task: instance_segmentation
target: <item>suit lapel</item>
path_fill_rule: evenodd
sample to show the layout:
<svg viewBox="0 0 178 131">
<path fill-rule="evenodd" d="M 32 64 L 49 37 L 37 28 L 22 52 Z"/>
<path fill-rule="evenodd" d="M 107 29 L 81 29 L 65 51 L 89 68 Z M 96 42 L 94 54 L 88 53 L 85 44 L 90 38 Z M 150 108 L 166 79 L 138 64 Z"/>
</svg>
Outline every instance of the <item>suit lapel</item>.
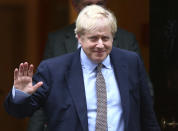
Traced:
<svg viewBox="0 0 178 131">
<path fill-rule="evenodd" d="M 125 125 L 125 126 L 126 131 L 128 126 L 129 110 L 129 96 L 128 79 L 128 67 L 126 62 L 122 56 L 122 53 L 119 53 L 120 48 L 119 50 L 118 48 L 118 51 L 114 51 L 116 50 L 113 46 L 113 49 L 111 53 L 111 61 L 113 65 L 116 78 L 118 83 L 121 99 L 122 106 L 123 110 L 123 113 Z"/>
<path fill-rule="evenodd" d="M 71 67 L 68 73 L 66 73 L 66 78 L 68 85 L 69 90 L 75 105 L 77 112 L 78 115 L 82 126 L 84 131 L 88 131 L 88 126 L 87 109 L 85 93 L 84 83 L 82 70 L 81 66 L 80 57 L 80 51 L 78 50 L 75 54 L 73 58 Z"/>
<path fill-rule="evenodd" d="M 73 25 L 70 25 L 70 27 L 65 35 L 65 43 L 67 51 L 68 52 L 72 52 L 76 51 L 78 45 L 77 38 L 76 40 L 74 31 L 75 27 L 75 24 L 71 24 Z"/>
</svg>

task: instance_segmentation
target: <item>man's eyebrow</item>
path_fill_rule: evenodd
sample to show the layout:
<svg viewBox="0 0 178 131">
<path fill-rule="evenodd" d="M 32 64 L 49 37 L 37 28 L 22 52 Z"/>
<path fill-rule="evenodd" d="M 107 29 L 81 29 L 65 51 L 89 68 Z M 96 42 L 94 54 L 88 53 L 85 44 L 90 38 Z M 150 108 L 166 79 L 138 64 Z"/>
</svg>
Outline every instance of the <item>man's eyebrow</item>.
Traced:
<svg viewBox="0 0 178 131">
<path fill-rule="evenodd" d="M 90 36 L 87 38 L 97 38 L 97 36 Z"/>
</svg>

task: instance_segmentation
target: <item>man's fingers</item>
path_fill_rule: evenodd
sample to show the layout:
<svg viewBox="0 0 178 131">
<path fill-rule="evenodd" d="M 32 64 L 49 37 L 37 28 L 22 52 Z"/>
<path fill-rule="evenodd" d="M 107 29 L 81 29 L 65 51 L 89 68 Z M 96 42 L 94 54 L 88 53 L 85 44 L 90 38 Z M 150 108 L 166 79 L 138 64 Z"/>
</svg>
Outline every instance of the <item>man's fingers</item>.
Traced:
<svg viewBox="0 0 178 131">
<path fill-rule="evenodd" d="M 22 76 L 28 76 L 32 77 L 33 75 L 33 70 L 34 68 L 32 64 L 29 66 L 28 62 L 24 62 L 26 63 L 22 63 L 19 65 L 19 69 L 18 73 L 19 77 Z"/>
<path fill-rule="evenodd" d="M 14 80 L 17 80 L 18 78 L 18 70 L 19 69 L 15 68 L 14 73 Z"/>
<path fill-rule="evenodd" d="M 33 87 L 35 91 L 44 84 L 43 83 L 41 80 L 40 82 L 39 82 L 33 86 Z"/>
<path fill-rule="evenodd" d="M 32 77 L 33 76 L 33 72 L 34 66 L 32 64 L 29 66 L 28 75 L 28 76 Z"/>
<path fill-rule="evenodd" d="M 23 76 L 23 64 L 22 62 L 19 66 L 19 73 L 18 71 L 19 75 L 19 76 Z"/>
<path fill-rule="evenodd" d="M 27 76 L 28 72 L 28 63 L 26 61 L 23 65 L 23 75 L 26 76 Z"/>
</svg>

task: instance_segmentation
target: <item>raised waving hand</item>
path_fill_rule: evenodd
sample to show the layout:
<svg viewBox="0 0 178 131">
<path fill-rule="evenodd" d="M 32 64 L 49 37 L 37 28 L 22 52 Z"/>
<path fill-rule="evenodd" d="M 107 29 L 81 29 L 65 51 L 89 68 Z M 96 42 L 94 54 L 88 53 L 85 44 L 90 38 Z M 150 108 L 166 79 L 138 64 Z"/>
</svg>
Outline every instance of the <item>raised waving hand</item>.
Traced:
<svg viewBox="0 0 178 131">
<path fill-rule="evenodd" d="M 14 71 L 14 86 L 15 88 L 20 90 L 24 92 L 29 94 L 33 94 L 41 85 L 42 87 L 43 82 L 38 82 L 37 84 L 33 85 L 32 81 L 33 73 L 34 66 L 31 64 L 30 66 L 26 61 L 25 63 L 21 63 L 19 66 L 19 70 L 17 67 Z"/>
</svg>

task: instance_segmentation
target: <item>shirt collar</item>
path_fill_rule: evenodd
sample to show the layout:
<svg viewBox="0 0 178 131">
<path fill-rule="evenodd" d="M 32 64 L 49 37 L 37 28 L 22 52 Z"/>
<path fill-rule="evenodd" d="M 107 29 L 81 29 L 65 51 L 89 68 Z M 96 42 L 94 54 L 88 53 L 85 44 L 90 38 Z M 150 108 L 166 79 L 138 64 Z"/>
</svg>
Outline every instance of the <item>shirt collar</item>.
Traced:
<svg viewBox="0 0 178 131">
<path fill-rule="evenodd" d="M 81 62 L 82 68 L 86 69 L 92 72 L 95 68 L 96 68 L 97 64 L 91 61 L 85 53 L 83 49 L 81 48 L 80 56 L 81 58 Z M 109 55 L 103 60 L 102 64 L 103 64 L 105 68 L 109 69 L 113 68 L 111 66 L 110 58 L 110 55 Z"/>
</svg>

